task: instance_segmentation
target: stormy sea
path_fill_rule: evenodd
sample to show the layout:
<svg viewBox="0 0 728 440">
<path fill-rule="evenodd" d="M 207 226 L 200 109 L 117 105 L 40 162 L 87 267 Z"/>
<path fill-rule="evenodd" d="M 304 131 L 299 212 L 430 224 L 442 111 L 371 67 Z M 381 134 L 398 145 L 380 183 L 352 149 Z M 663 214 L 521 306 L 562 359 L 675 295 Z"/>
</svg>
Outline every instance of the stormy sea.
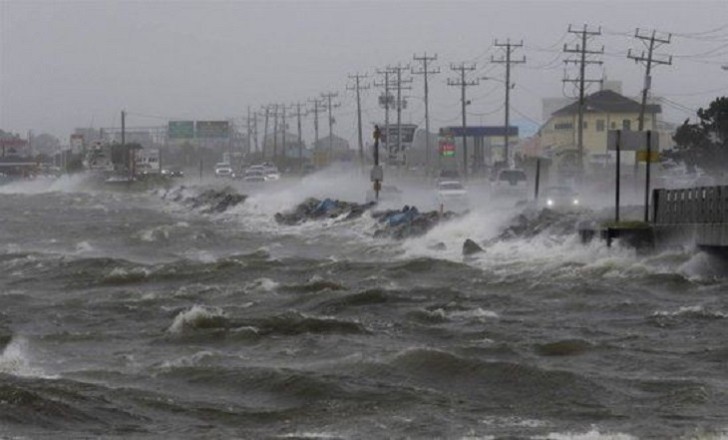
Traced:
<svg viewBox="0 0 728 440">
<path fill-rule="evenodd" d="M 0 438 L 395 439 L 728 439 L 728 286 L 725 262 L 693 248 L 677 248 L 644 253 L 618 243 L 580 242 L 576 226 L 602 209 L 585 207 L 574 213 L 511 204 L 497 204 L 472 189 L 469 212 L 439 214 L 425 184 L 408 191 L 406 181 L 394 215 L 364 203 L 369 176 L 335 172 L 257 184 L 228 180 L 181 179 L 164 188 L 104 188 L 76 175 L 50 181 L 11 182 L 0 187 Z M 417 206 L 422 223 L 412 229 L 394 224 L 405 215 L 404 205 Z M 333 211 L 319 211 L 333 200 Z M 475 246 L 464 254 L 465 240 Z"/>
</svg>

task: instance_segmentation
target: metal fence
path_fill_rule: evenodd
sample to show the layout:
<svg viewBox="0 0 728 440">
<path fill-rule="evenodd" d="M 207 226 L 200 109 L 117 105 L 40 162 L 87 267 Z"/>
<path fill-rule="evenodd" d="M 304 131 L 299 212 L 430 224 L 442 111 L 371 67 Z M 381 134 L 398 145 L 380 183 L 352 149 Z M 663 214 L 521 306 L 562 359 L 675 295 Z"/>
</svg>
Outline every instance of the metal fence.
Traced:
<svg viewBox="0 0 728 440">
<path fill-rule="evenodd" d="M 703 224 L 728 223 L 728 186 L 714 186 L 710 187 L 699 187 L 683 189 L 653 189 L 653 223 L 658 224 Z"/>
</svg>

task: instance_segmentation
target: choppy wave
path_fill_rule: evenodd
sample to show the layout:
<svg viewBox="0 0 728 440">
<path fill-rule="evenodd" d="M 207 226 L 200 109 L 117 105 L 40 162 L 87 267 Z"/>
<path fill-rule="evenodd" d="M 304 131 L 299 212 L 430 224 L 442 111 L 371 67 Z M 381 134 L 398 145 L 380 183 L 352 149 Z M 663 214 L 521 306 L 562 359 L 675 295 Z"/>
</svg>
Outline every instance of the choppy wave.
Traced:
<svg viewBox="0 0 728 440">
<path fill-rule="evenodd" d="M 4 347 L 0 356 L 0 374 L 7 374 L 15 376 L 28 377 L 52 377 L 44 372 L 39 368 L 31 365 L 31 357 L 27 339 L 19 336 L 13 336 Z"/>
<path fill-rule="evenodd" d="M 198 329 L 204 329 L 225 328 L 228 324 L 228 319 L 222 309 L 215 307 L 210 307 L 199 305 L 195 305 L 189 309 L 179 313 L 175 318 L 168 331 L 172 333 L 178 334 L 186 331 Z"/>
</svg>

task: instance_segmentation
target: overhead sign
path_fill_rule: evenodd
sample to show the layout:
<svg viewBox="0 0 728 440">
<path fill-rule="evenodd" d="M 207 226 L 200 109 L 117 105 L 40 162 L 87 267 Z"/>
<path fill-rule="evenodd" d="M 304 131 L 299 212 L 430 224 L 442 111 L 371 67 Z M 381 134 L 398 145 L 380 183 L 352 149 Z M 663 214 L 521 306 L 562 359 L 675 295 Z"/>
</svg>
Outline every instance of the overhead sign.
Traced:
<svg viewBox="0 0 728 440">
<path fill-rule="evenodd" d="M 453 136 L 460 137 L 464 134 L 468 137 L 501 137 L 506 135 L 506 133 L 511 137 L 515 137 L 519 136 L 519 126 L 509 126 L 507 131 L 505 126 L 467 126 L 464 128 L 461 126 L 452 126 L 450 127 L 444 127 L 440 129 L 440 136 Z"/>
<path fill-rule="evenodd" d="M 197 138 L 229 138 L 229 121 L 196 121 L 196 126 L 195 126 Z"/>
<path fill-rule="evenodd" d="M 169 121 L 168 126 L 168 139 L 192 139 L 194 136 L 194 121 Z"/>
<path fill-rule="evenodd" d="M 619 140 L 619 146 L 621 151 L 629 151 L 646 150 L 647 144 L 647 131 L 609 130 L 607 136 L 607 148 L 611 151 L 616 150 L 617 143 Z M 652 151 L 659 151 L 659 135 L 654 131 L 651 136 L 650 147 Z"/>
</svg>

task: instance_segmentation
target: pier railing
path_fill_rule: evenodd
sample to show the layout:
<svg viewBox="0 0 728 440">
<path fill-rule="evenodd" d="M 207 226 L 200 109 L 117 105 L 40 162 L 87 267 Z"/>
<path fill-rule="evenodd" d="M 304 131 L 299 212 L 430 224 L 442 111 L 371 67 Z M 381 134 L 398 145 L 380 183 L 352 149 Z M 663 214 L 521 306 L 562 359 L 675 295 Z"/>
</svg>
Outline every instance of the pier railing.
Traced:
<svg viewBox="0 0 728 440">
<path fill-rule="evenodd" d="M 680 189 L 653 189 L 653 223 L 658 224 L 701 224 L 728 223 L 728 186 L 714 186 L 710 187 L 700 187 Z"/>
</svg>

